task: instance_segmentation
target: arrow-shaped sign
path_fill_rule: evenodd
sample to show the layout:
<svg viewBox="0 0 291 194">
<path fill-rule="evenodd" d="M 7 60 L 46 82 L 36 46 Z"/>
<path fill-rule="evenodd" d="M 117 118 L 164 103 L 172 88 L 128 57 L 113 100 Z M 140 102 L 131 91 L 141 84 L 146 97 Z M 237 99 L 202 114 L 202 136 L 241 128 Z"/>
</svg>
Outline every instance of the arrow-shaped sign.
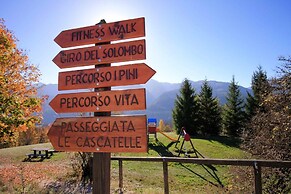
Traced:
<svg viewBox="0 0 291 194">
<path fill-rule="evenodd" d="M 55 150 L 62 151 L 96 152 L 147 152 L 147 139 L 146 118 L 145 114 L 140 116 L 123 116 L 101 117 L 86 117 L 64 118 L 57 118 L 49 130 L 48 136 Z"/>
<path fill-rule="evenodd" d="M 74 71 L 60 72 L 58 79 L 58 90 L 84 89 L 90 88 L 94 88 L 116 86 L 121 86 L 139 84 L 145 84 L 156 72 L 151 68 L 142 62 L 141 64 L 126 65 L 110 67 L 104 67 L 100 68 L 88 69 Z"/>
<path fill-rule="evenodd" d="M 55 39 L 56 43 L 63 48 L 67 47 L 76 46 L 106 42 L 125 39 L 143 37 L 145 36 L 145 18 L 138 18 L 136 19 L 126 20 L 117 22 L 100 24 L 79 28 L 62 31 Z"/>
<path fill-rule="evenodd" d="M 54 57 L 53 61 L 58 67 L 63 68 L 77 67 L 82 66 L 95 65 L 107 63 L 123 62 L 127 61 L 142 60 L 146 58 L 146 53 L 145 40 L 138 40 L 136 41 L 131 41 L 114 44 L 98 45 L 99 46 L 88 47 L 61 51 Z"/>
<path fill-rule="evenodd" d="M 49 103 L 52 108 L 55 112 L 60 113 L 83 112 L 97 112 L 117 111 L 138 110 L 142 110 L 146 109 L 145 89 L 132 89 L 128 90 L 117 90 L 111 91 L 89 92 L 75 93 L 63 94 L 59 94 Z"/>
</svg>

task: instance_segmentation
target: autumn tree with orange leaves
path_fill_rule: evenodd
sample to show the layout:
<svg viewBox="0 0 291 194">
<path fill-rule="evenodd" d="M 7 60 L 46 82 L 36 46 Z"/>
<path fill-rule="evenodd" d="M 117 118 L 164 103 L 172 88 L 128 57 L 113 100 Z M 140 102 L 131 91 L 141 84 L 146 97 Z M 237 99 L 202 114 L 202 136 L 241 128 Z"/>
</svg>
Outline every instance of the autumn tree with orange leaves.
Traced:
<svg viewBox="0 0 291 194">
<path fill-rule="evenodd" d="M 17 134 L 21 131 L 25 131 L 27 128 L 34 127 L 36 123 L 40 121 L 41 117 L 41 105 L 42 99 L 37 96 L 37 88 L 36 84 L 39 82 L 40 72 L 36 66 L 29 63 L 27 56 L 22 49 L 18 49 L 16 44 L 17 40 L 13 33 L 7 29 L 4 23 L 4 20 L 0 18 L 0 148 L 11 146 L 15 145 Z"/>
</svg>

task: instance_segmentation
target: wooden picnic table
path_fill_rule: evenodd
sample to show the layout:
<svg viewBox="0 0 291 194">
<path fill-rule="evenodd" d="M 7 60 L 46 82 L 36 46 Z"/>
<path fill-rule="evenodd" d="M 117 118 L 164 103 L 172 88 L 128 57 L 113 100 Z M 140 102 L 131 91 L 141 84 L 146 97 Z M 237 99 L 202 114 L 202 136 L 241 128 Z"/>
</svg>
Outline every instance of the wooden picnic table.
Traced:
<svg viewBox="0 0 291 194">
<path fill-rule="evenodd" d="M 46 158 L 50 158 L 53 154 L 54 150 L 49 149 L 51 148 L 36 147 L 32 149 L 33 153 L 31 153 L 27 154 L 28 158 L 28 159 L 41 157 L 42 159 Z"/>
<path fill-rule="evenodd" d="M 35 157 L 40 156 L 42 156 L 44 153 L 45 158 L 48 158 L 48 152 L 49 148 L 33 148 L 32 151 L 33 149 L 33 153 Z"/>
</svg>

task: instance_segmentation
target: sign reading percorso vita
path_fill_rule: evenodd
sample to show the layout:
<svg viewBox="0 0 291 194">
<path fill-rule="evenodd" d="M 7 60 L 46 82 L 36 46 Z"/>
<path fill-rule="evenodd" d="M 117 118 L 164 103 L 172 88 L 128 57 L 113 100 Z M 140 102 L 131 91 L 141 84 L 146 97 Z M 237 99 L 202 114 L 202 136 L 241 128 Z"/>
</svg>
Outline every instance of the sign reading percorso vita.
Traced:
<svg viewBox="0 0 291 194">
<path fill-rule="evenodd" d="M 54 110 L 55 112 L 60 113 L 83 112 L 92 112 L 96 111 L 100 112 L 115 111 L 138 110 L 142 110 L 146 109 L 145 89 L 131 89 L 127 90 L 102 91 L 98 92 L 83 92 L 79 93 L 59 94 L 51 100 L 50 105 Z"/>
</svg>

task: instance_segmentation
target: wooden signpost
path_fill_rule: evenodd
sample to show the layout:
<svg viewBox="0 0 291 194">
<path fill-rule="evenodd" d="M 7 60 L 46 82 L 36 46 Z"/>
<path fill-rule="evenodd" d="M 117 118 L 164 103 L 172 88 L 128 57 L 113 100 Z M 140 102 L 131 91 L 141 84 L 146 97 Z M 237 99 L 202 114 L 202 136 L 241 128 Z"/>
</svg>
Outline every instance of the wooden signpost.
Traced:
<svg viewBox="0 0 291 194">
<path fill-rule="evenodd" d="M 50 105 L 56 113 L 61 113 L 84 112 L 92 112 L 96 111 L 100 112 L 117 111 L 140 110 L 146 109 L 145 89 L 130 89 L 128 90 L 101 91 L 99 92 L 87 92 L 59 94 L 51 100 Z"/>
<path fill-rule="evenodd" d="M 81 89 L 94 88 L 116 86 L 122 86 L 138 84 L 145 84 L 155 73 L 155 71 L 144 63 L 139 64 L 126 65 L 111 67 L 106 67 L 98 68 L 73 71 L 61 72 L 59 73 L 58 82 L 58 90 L 64 90 Z"/>
<path fill-rule="evenodd" d="M 62 48 L 92 44 L 96 46 L 69 49 L 59 52 L 53 60 L 53 61 L 60 69 L 67 68 L 95 65 L 95 69 L 91 69 L 72 71 L 68 71 L 59 73 L 59 90 L 86 89 L 91 88 L 95 90 L 94 92 L 71 93 L 59 94 L 50 102 L 50 106 L 58 113 L 85 112 L 94 112 L 94 117 L 58 118 L 49 129 L 48 136 L 55 149 L 61 151 L 93 152 L 93 194 L 110 194 L 110 152 L 146 152 L 148 148 L 147 145 L 147 124 L 145 115 L 135 116 L 111 116 L 111 111 L 121 111 L 142 110 L 146 109 L 146 98 L 145 89 L 111 90 L 111 86 L 121 86 L 146 83 L 155 73 L 155 71 L 143 63 L 131 65 L 127 65 L 111 67 L 110 63 L 122 62 L 140 60 L 146 59 L 146 49 L 145 40 L 139 40 L 123 42 L 111 44 L 111 41 L 143 37 L 145 36 L 145 18 L 137 18 L 133 19 L 110 23 L 103 21 L 93 26 L 73 29 L 63 31 L 54 39 Z"/>
<path fill-rule="evenodd" d="M 145 40 L 139 40 L 135 41 L 132 41 L 113 44 L 108 44 L 90 47 L 74 49 L 60 51 L 55 57 L 52 61 L 60 68 L 67 68 L 94 65 L 111 63 L 122 62 L 138 60 L 142 60 L 146 58 Z"/>
<path fill-rule="evenodd" d="M 49 131 L 48 136 L 53 146 L 56 150 L 63 151 L 88 152 L 147 152 L 147 137 L 145 128 L 146 122 L 146 116 L 112 116 L 110 117 L 88 117 L 66 118 L 58 118 L 52 125 Z"/>
<path fill-rule="evenodd" d="M 68 47 L 84 45 L 100 43 L 101 42 L 105 42 L 125 39 L 143 37 L 145 36 L 145 18 L 135 18 L 137 19 L 126 20 L 117 22 L 100 24 L 86 27 L 67 30 L 61 32 L 55 39 L 56 43 L 63 48 Z"/>
</svg>

